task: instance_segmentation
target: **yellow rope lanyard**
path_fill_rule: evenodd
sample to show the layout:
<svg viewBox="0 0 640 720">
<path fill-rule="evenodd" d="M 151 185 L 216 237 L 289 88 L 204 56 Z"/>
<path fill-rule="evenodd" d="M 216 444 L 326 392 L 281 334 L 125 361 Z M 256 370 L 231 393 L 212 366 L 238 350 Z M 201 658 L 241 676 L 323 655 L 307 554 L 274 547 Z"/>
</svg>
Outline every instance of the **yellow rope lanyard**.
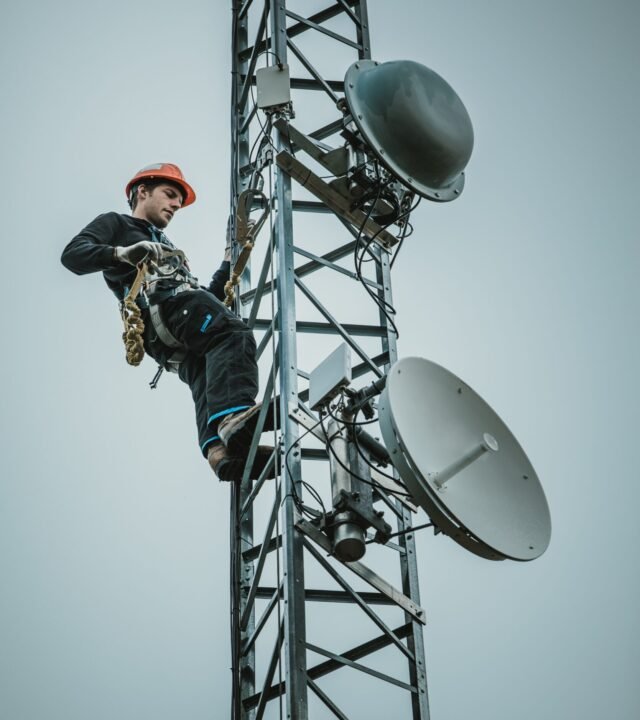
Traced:
<svg viewBox="0 0 640 720">
<path fill-rule="evenodd" d="M 148 274 L 153 269 L 155 278 L 161 277 L 168 278 L 173 276 L 184 266 L 188 267 L 186 258 L 183 252 L 175 248 L 170 249 L 164 248 L 162 255 L 163 262 L 173 260 L 173 266 L 169 271 L 161 270 L 159 266 L 151 261 L 142 261 L 137 264 L 137 275 L 128 293 L 121 304 L 121 315 L 124 324 L 123 341 L 125 345 L 127 362 L 133 366 L 139 366 L 145 355 L 143 335 L 145 328 L 140 309 L 135 301 L 141 290 L 146 284 Z"/>
<path fill-rule="evenodd" d="M 226 283 L 224 288 L 225 296 L 224 303 L 226 307 L 231 307 L 235 297 L 234 287 L 239 284 L 240 278 L 245 269 L 255 244 L 254 240 L 270 212 L 269 201 L 261 191 L 250 189 L 242 192 L 238 200 L 236 222 L 236 240 L 238 244 L 244 243 L 230 275 L 230 279 Z M 262 214 L 257 221 L 250 220 L 249 215 L 256 196 L 261 196 L 264 207 Z"/>
<path fill-rule="evenodd" d="M 234 287 L 238 285 L 241 276 L 244 271 L 254 245 L 250 234 L 242 248 L 231 273 L 230 278 L 226 283 L 224 288 L 225 296 L 224 303 L 226 307 L 230 307 L 235 299 Z"/>
<path fill-rule="evenodd" d="M 129 292 L 122 303 L 121 314 L 124 324 L 124 331 L 122 336 L 126 351 L 126 361 L 133 366 L 139 366 L 145 355 L 143 338 L 144 326 L 140 310 L 135 301 L 144 283 L 148 270 L 147 262 L 142 262 L 137 265 L 138 272 Z"/>
</svg>

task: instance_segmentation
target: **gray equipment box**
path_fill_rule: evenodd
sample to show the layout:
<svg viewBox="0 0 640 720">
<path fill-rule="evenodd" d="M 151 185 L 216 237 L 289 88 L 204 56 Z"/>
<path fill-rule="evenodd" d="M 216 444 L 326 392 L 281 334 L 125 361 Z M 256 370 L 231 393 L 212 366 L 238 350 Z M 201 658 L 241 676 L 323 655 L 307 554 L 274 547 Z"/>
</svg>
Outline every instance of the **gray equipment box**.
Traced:
<svg viewBox="0 0 640 720">
<path fill-rule="evenodd" d="M 289 66 L 285 64 L 258 69 L 256 72 L 257 102 L 258 107 L 262 109 L 272 107 L 288 104 L 291 100 L 290 89 L 290 81 Z"/>
<path fill-rule="evenodd" d="M 352 377 L 350 348 L 344 342 L 309 374 L 309 403 L 311 408 L 315 410 L 331 401 L 340 391 L 344 387 L 350 384 Z"/>
</svg>

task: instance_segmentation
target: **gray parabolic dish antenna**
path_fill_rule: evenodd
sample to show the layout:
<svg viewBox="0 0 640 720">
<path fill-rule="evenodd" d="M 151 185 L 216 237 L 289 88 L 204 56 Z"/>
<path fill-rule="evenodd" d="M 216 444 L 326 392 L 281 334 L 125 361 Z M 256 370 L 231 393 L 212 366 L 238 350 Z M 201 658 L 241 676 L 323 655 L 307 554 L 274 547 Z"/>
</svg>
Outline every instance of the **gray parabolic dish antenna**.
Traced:
<svg viewBox="0 0 640 720">
<path fill-rule="evenodd" d="M 551 523 L 549 510 L 545 495 L 534 469 L 524 451 L 506 425 L 483 399 L 455 375 L 438 365 L 422 358 L 410 357 L 396 362 L 390 370 L 378 405 L 381 432 L 393 463 L 415 500 L 427 513 L 439 529 L 467 549 L 483 557 L 496 560 L 509 559 L 527 561 L 537 558 L 546 550 L 550 541 Z"/>
<path fill-rule="evenodd" d="M 421 64 L 407 60 L 382 63 L 370 60 L 361 60 L 350 66 L 345 76 L 345 95 L 349 110 L 364 139 L 381 163 L 402 183 L 421 196 L 437 202 L 451 201 L 460 195 L 464 186 L 464 171 L 472 152 L 474 140 L 472 124 L 464 104 L 450 85 L 437 73 Z"/>
</svg>

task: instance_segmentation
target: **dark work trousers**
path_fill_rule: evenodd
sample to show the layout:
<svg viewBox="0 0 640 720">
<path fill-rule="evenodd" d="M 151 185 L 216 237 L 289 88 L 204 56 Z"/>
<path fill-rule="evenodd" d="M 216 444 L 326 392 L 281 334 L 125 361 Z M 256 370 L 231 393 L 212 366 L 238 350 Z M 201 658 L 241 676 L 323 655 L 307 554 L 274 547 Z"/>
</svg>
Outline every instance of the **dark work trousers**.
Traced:
<svg viewBox="0 0 640 720">
<path fill-rule="evenodd" d="M 161 306 L 163 318 L 172 335 L 186 347 L 188 353 L 179 370 L 179 378 L 189 385 L 194 400 L 200 447 L 205 458 L 212 442 L 217 440 L 217 426 L 224 416 L 238 410 L 253 406 L 258 392 L 258 371 L 256 359 L 256 344 L 252 331 L 218 299 L 206 290 L 184 291 L 164 301 Z"/>
</svg>

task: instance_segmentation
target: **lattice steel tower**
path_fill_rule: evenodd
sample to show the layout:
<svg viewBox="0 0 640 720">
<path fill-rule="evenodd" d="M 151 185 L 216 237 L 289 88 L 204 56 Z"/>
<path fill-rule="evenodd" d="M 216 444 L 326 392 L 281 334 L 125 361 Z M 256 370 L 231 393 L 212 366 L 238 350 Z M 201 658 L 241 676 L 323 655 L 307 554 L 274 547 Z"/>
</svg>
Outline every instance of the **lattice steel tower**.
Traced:
<svg viewBox="0 0 640 720">
<path fill-rule="evenodd" d="M 352 718 L 393 716 L 423 720 L 429 717 L 423 635 L 425 613 L 420 604 L 414 532 L 429 526 L 485 559 L 531 561 L 545 552 L 552 534 L 549 507 L 533 466 L 509 429 L 483 399 L 454 374 L 422 357 L 398 360 L 390 275 L 398 250 L 412 231 L 410 214 L 422 197 L 437 203 L 454 200 L 464 189 L 464 171 L 473 147 L 472 123 L 460 98 L 439 74 L 413 61 L 375 62 L 371 56 L 366 0 L 339 0 L 307 17 L 293 11 L 293 0 L 233 0 L 232 162 L 230 224 L 238 275 L 254 245 L 255 285 L 247 264 L 234 306 L 260 338 L 262 405 L 242 481 L 231 492 L 233 718 Z M 254 478 L 253 462 L 263 429 L 272 432 L 271 462 Z M 417 505 L 425 510 L 431 522 L 411 526 Z"/>
<path fill-rule="evenodd" d="M 278 717 L 276 708 L 288 718 L 361 717 L 362 703 L 391 698 L 398 717 L 429 718 L 423 635 L 425 614 L 420 606 L 415 541 L 410 529 L 413 506 L 387 472 L 377 472 L 364 459 L 377 456 L 375 444 L 352 460 L 362 481 L 363 506 L 353 508 L 360 495 L 351 485 L 343 495 L 353 504 L 336 504 L 336 482 L 348 453 L 336 421 L 309 408 L 309 372 L 342 342 L 355 358 L 351 373 L 359 389 L 381 379 L 397 358 L 390 276 L 392 253 L 409 229 L 408 217 L 415 194 L 394 184 L 386 171 L 366 154 L 344 98 L 344 73 L 353 63 L 372 59 L 366 0 L 338 0 L 308 17 L 295 13 L 292 0 L 233 0 L 233 45 L 231 225 L 238 238 L 245 235 L 249 212 L 259 219 L 251 268 L 242 277 L 235 308 L 257 333 L 264 409 L 258 422 L 260 428 L 276 407 L 281 420 L 273 460 L 278 470 L 276 480 L 247 479 L 233 491 L 231 508 L 233 689 L 234 718 Z M 339 533 L 366 527 L 367 553 L 362 561 L 338 561 L 332 548 Z M 346 400 L 332 411 L 347 421 L 355 407 Z M 374 535 L 388 540 L 374 545 Z M 300 13 L 310 3 L 299 1 Z"/>
</svg>

